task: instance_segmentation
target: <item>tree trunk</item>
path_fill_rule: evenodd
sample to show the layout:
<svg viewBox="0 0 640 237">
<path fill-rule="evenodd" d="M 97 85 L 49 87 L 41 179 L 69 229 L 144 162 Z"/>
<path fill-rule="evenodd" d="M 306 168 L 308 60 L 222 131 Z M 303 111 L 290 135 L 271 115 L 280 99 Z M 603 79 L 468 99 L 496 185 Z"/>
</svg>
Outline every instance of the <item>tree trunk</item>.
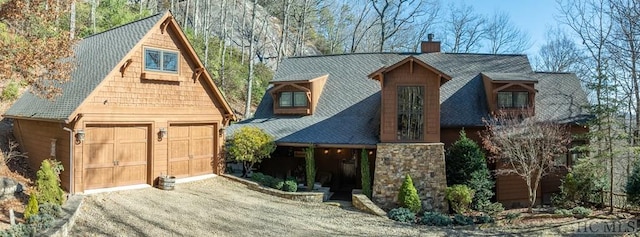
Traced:
<svg viewBox="0 0 640 237">
<path fill-rule="evenodd" d="M 276 64 L 276 71 L 278 67 L 280 62 L 281 62 L 284 51 L 283 47 L 285 47 L 286 37 L 287 37 L 288 25 L 288 21 L 291 3 L 291 0 L 284 0 L 283 22 L 281 35 L 281 39 L 279 44 L 278 49 Z"/>
<path fill-rule="evenodd" d="M 70 35 L 70 39 L 74 39 L 75 38 L 76 22 L 76 4 L 75 0 L 73 0 L 71 1 L 70 18 L 70 31 L 69 29 Z"/>
<path fill-rule="evenodd" d="M 235 30 L 235 25 L 236 19 L 235 15 L 237 10 L 237 2 L 234 0 L 233 4 L 233 8 L 230 13 L 231 15 L 231 21 L 230 28 L 231 32 L 227 35 L 229 42 L 231 43 L 234 36 Z M 229 58 L 233 60 L 233 50 L 230 50 L 229 53 Z"/>
<path fill-rule="evenodd" d="M 211 4 L 209 0 L 207 0 L 205 12 L 206 18 L 205 17 L 204 30 L 204 48 L 204 64 L 205 68 L 208 68 L 209 48 L 209 40 L 211 32 L 210 31 L 210 4 Z"/>
<path fill-rule="evenodd" d="M 304 50 L 305 43 L 306 25 L 306 19 L 308 8 L 307 10 L 308 6 L 309 0 L 304 0 L 304 2 L 301 28 L 300 39 L 299 44 L 300 42 L 299 48 L 298 46 L 298 51 L 296 55 L 299 56 L 303 54 Z"/>
<path fill-rule="evenodd" d="M 225 78 L 225 62 L 227 46 L 226 40 L 227 36 L 226 18 L 227 16 L 226 4 L 226 0 L 222 0 L 223 7 L 223 11 L 222 18 L 223 16 L 222 27 L 222 34 L 221 38 L 222 46 L 222 50 L 220 60 L 221 63 L 219 76 L 221 81 L 221 85 L 224 87 L 226 79 Z"/>
<path fill-rule="evenodd" d="M 98 4 L 97 1 L 99 0 L 92 0 L 91 3 L 91 11 L 90 15 L 92 27 L 92 30 L 93 34 L 97 33 L 96 24 L 96 9 Z"/>
<path fill-rule="evenodd" d="M 244 65 L 245 59 L 245 44 L 244 35 L 246 23 L 246 6 L 247 4 L 243 1 L 241 1 L 241 2 L 243 6 L 242 20 L 241 29 L 241 53 L 241 65 Z"/>
<path fill-rule="evenodd" d="M 183 22 L 182 27 L 187 28 L 188 17 L 189 9 L 189 4 L 190 0 L 186 0 L 185 3 L 185 9 Z"/>
<path fill-rule="evenodd" d="M 256 17 L 257 0 L 253 0 L 253 5 L 251 23 L 251 27 L 249 47 L 249 56 L 248 60 L 249 66 L 249 70 L 247 84 L 247 94 L 245 108 L 245 119 L 251 117 L 251 105 L 254 71 L 254 67 L 252 58 L 254 54 L 254 29 Z"/>
</svg>

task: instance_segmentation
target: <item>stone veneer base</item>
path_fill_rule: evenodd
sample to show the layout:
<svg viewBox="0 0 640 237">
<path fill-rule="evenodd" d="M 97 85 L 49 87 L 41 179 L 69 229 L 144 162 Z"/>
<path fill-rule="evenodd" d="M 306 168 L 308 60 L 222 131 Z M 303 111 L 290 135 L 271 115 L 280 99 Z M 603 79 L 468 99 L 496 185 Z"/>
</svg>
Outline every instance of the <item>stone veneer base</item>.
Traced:
<svg viewBox="0 0 640 237">
<path fill-rule="evenodd" d="M 398 207 L 397 196 L 406 174 L 410 175 L 422 201 L 423 210 L 430 211 L 448 211 L 448 206 L 445 200 L 446 179 L 444 149 L 444 143 L 379 143 L 377 146 L 372 200 L 386 210 Z"/>
</svg>

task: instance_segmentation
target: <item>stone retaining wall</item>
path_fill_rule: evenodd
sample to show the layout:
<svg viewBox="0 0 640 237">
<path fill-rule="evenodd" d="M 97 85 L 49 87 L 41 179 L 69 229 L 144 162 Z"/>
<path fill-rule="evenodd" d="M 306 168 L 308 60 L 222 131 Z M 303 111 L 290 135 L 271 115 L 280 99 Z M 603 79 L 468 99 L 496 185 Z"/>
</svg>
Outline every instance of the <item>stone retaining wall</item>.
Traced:
<svg viewBox="0 0 640 237">
<path fill-rule="evenodd" d="M 312 202 L 321 203 L 323 202 L 324 194 L 323 192 L 286 192 L 279 190 L 274 189 L 260 186 L 258 183 L 226 174 L 222 174 L 221 176 L 225 177 L 231 180 L 245 184 L 249 189 L 271 195 L 292 200 L 300 201 L 305 202 Z"/>
<path fill-rule="evenodd" d="M 423 205 L 423 209 L 429 211 L 448 211 L 448 206 L 445 200 L 446 179 L 444 149 L 444 143 L 379 143 L 377 146 L 377 153 L 375 165 L 375 171 L 373 183 L 373 201 L 387 210 L 398 206 L 397 197 L 400 188 L 406 174 L 410 175 L 417 190 Z"/>
</svg>

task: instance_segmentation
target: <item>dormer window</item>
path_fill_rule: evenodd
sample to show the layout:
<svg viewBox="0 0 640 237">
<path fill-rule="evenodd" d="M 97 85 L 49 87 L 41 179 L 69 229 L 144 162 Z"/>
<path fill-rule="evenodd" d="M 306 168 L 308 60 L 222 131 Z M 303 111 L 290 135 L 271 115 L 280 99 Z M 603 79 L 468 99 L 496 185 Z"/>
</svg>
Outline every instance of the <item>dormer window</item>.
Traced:
<svg viewBox="0 0 640 237">
<path fill-rule="evenodd" d="M 529 97 L 529 93 L 525 91 L 500 91 L 502 92 L 498 92 L 497 99 L 498 107 L 501 108 L 524 108 L 529 107 L 528 99 Z"/>
<path fill-rule="evenodd" d="M 280 107 L 307 107 L 308 103 L 306 92 L 302 92 L 296 91 L 295 92 L 289 91 L 285 91 L 287 92 L 282 92 L 280 93 L 279 104 Z"/>
<path fill-rule="evenodd" d="M 144 67 L 145 71 L 151 71 L 173 73 L 178 73 L 178 53 L 173 51 L 162 50 L 158 49 L 146 48 L 144 50 Z"/>
</svg>

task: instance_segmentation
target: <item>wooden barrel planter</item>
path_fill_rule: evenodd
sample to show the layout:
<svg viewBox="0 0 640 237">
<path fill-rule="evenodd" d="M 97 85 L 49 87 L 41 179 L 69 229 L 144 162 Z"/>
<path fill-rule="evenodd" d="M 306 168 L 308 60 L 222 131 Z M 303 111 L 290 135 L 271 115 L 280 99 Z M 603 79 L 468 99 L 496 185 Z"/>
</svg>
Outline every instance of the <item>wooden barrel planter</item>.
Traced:
<svg viewBox="0 0 640 237">
<path fill-rule="evenodd" d="M 175 176 L 159 176 L 158 184 L 158 188 L 164 190 L 174 190 L 175 186 Z"/>
</svg>

